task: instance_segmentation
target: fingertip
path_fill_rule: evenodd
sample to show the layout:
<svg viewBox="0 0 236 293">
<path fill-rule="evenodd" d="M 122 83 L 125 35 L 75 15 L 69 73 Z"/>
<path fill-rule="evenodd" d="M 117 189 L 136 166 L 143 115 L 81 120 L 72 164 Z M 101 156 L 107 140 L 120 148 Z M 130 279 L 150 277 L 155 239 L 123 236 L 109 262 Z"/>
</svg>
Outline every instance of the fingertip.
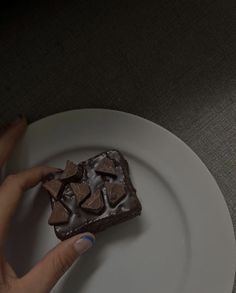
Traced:
<svg viewBox="0 0 236 293">
<path fill-rule="evenodd" d="M 81 235 L 80 235 L 78 239 L 77 237 L 74 243 L 74 247 L 79 256 L 80 255 L 81 255 L 91 248 L 95 243 L 95 238 L 93 234 L 89 233 L 85 233 Z"/>
<path fill-rule="evenodd" d="M 25 126 L 29 125 L 28 124 L 28 120 L 26 116 L 25 115 L 21 115 L 21 123 Z"/>
<path fill-rule="evenodd" d="M 28 123 L 26 117 L 24 115 L 20 114 L 14 120 L 7 124 L 0 127 L 0 136 L 2 136 L 8 133 L 12 130 L 19 127 L 24 129 L 26 128 Z"/>
<path fill-rule="evenodd" d="M 90 241 L 92 244 L 93 246 L 95 243 L 95 238 L 93 236 L 89 235 L 85 235 L 83 236 L 79 239 Z"/>
<path fill-rule="evenodd" d="M 92 241 L 94 245 L 96 238 L 94 234 L 90 232 L 85 232 L 83 233 L 82 233 L 76 236 L 79 238 L 81 238 L 88 237 L 91 241 L 91 243 Z"/>
<path fill-rule="evenodd" d="M 10 124 L 10 126 L 15 126 L 22 125 L 26 126 L 28 122 L 27 123 L 27 119 L 25 115 L 24 114 L 20 114 L 14 119 L 16 120 L 13 120 Z"/>
<path fill-rule="evenodd" d="M 42 178 L 42 182 L 43 182 L 54 179 L 56 176 L 57 175 L 63 172 L 63 170 L 61 170 L 61 169 L 49 166 L 43 166 L 43 168 L 45 168 L 44 174 Z"/>
<path fill-rule="evenodd" d="M 94 234 L 90 232 L 84 232 L 86 233 L 82 234 L 82 237 L 88 237 L 92 239 L 93 243 L 95 243 L 96 238 Z"/>
</svg>

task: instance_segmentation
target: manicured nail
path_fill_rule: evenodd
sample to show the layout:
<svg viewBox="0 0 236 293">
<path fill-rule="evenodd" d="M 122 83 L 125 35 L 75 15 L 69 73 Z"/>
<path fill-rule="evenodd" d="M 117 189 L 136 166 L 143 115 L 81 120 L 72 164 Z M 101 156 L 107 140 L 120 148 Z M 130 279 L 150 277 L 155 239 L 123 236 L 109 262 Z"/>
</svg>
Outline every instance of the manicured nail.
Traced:
<svg viewBox="0 0 236 293">
<path fill-rule="evenodd" d="M 85 235 L 83 236 L 74 243 L 74 247 L 76 251 L 77 251 L 79 255 L 81 255 L 91 248 L 94 244 L 95 242 L 95 238 L 93 236 L 89 235 Z"/>
<path fill-rule="evenodd" d="M 47 181 L 49 181 L 55 179 L 55 173 L 49 173 L 49 174 L 43 177 L 42 180 L 43 183 Z"/>
<path fill-rule="evenodd" d="M 9 128 L 9 124 L 7 125 L 1 126 L 0 131 L 0 135 L 4 134 Z"/>
<path fill-rule="evenodd" d="M 21 122 L 24 117 L 24 115 L 20 114 L 19 114 L 14 121 L 12 121 L 11 125 L 15 125 Z"/>
<path fill-rule="evenodd" d="M 48 174 L 42 178 L 42 182 L 50 181 L 51 180 L 56 179 L 60 179 L 59 173 L 60 175 L 63 171 L 63 170 L 56 168 L 55 167 L 55 172 L 52 172 Z"/>
<path fill-rule="evenodd" d="M 6 132 L 13 126 L 18 124 L 19 123 L 20 123 L 24 116 L 22 115 L 18 115 L 14 120 L 9 123 L 5 125 L 0 128 L 0 135 L 4 134 Z"/>
</svg>

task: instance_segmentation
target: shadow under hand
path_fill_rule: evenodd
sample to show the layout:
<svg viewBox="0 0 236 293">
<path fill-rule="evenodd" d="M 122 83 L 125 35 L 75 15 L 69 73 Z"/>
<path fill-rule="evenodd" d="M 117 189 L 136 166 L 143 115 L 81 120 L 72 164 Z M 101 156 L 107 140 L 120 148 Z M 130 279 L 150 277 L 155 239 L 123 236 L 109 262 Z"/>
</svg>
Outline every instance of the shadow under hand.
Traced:
<svg viewBox="0 0 236 293">
<path fill-rule="evenodd" d="M 48 195 L 40 188 L 33 196 L 31 203 L 29 200 L 28 195 L 26 195 L 24 200 L 22 201 L 14 218 L 9 232 L 7 242 L 6 249 L 7 259 L 12 266 L 19 277 L 25 274 L 31 267 L 34 261 L 34 257 L 35 253 L 36 245 L 39 235 L 39 225 L 49 204 Z"/>
<path fill-rule="evenodd" d="M 138 217 L 128 222 L 122 223 L 96 235 L 96 243 L 94 247 L 73 266 L 66 276 L 62 283 L 60 293 L 64 292 L 77 293 L 82 293 L 84 288 L 91 277 L 93 273 L 95 273 L 103 261 L 106 248 L 108 246 L 115 242 L 130 242 L 131 239 L 134 239 L 141 235 L 144 230 L 144 224 L 143 220 Z"/>
</svg>

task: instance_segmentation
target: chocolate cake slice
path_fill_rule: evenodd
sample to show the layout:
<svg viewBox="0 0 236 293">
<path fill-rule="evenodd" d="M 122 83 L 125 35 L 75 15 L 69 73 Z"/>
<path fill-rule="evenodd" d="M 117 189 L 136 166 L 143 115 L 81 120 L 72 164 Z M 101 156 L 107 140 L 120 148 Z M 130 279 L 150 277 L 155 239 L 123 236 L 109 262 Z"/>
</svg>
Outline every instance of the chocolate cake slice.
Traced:
<svg viewBox="0 0 236 293">
<path fill-rule="evenodd" d="M 130 219 L 141 214 L 141 205 L 129 176 L 129 170 L 128 163 L 120 152 L 116 150 L 111 150 L 102 153 L 78 164 L 67 161 L 64 172 L 49 179 L 43 185 L 50 195 L 52 210 L 52 214 L 49 219 L 49 224 L 54 226 L 56 235 L 59 239 L 64 240 L 76 234 L 84 232 L 90 232 L 94 233 L 99 232 L 111 226 Z"/>
</svg>

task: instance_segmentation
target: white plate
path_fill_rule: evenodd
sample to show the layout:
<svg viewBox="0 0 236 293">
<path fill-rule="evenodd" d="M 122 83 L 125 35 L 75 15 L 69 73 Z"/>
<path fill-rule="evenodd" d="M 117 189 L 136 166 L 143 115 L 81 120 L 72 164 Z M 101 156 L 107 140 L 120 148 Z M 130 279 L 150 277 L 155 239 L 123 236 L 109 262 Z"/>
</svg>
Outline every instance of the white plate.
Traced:
<svg viewBox="0 0 236 293">
<path fill-rule="evenodd" d="M 100 293 L 105 292 L 119 293 L 123 292 L 136 293 L 146 292 L 175 293 L 231 293 L 235 268 L 235 243 L 231 219 L 222 195 L 214 179 L 201 161 L 182 141 L 160 126 L 136 116 L 120 112 L 99 109 L 95 110 L 86 109 L 72 111 L 54 115 L 33 123 L 7 166 L 7 172 L 13 171 L 44 163 L 60 167 L 64 166 L 66 159 L 79 161 L 106 149 L 116 148 L 122 151 L 130 163 L 131 175 L 142 203 L 143 209 L 142 216 L 107 230 L 98 235 L 95 247 L 79 261 L 61 281 L 54 290 L 58 292 Z M 10 250 L 9 257 L 20 274 L 26 271 L 48 250 L 58 242 L 52 229 L 47 224 L 50 208 L 45 196 L 35 194 L 40 191 L 36 188 L 27 195 L 15 218 L 8 246 Z"/>
</svg>

